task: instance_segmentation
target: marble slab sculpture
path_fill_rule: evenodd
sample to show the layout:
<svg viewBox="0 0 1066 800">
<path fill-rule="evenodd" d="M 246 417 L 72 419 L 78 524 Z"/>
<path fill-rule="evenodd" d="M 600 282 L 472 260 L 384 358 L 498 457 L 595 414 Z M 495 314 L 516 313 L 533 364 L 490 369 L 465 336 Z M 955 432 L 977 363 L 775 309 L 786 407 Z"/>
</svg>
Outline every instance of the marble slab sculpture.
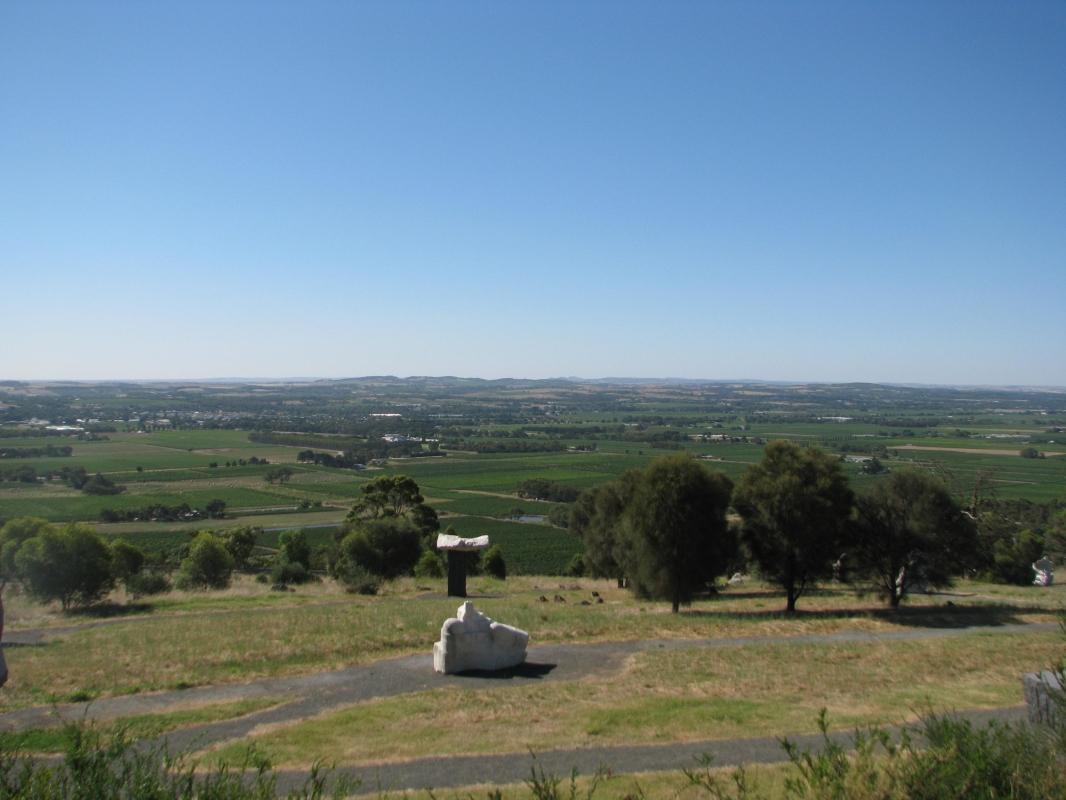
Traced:
<svg viewBox="0 0 1066 800">
<path fill-rule="evenodd" d="M 499 670 L 519 665 L 525 661 L 529 637 L 527 632 L 495 621 L 476 610 L 473 603 L 466 601 L 458 608 L 457 617 L 446 620 L 442 627 L 440 641 L 434 644 L 433 659 L 435 671 L 446 674 L 474 670 Z"/>
</svg>

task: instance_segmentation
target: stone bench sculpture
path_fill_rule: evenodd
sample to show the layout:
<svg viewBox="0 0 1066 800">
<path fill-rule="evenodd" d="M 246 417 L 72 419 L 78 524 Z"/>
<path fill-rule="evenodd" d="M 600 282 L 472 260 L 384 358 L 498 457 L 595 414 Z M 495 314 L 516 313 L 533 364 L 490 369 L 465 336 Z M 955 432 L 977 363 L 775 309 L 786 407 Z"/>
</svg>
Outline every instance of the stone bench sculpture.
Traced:
<svg viewBox="0 0 1066 800">
<path fill-rule="evenodd" d="M 441 639 L 433 646 L 433 659 L 435 671 L 446 674 L 474 670 L 498 670 L 516 666 L 525 661 L 529 637 L 527 632 L 494 621 L 477 610 L 468 600 L 459 607 L 456 618 L 447 619 L 441 628 Z"/>
</svg>

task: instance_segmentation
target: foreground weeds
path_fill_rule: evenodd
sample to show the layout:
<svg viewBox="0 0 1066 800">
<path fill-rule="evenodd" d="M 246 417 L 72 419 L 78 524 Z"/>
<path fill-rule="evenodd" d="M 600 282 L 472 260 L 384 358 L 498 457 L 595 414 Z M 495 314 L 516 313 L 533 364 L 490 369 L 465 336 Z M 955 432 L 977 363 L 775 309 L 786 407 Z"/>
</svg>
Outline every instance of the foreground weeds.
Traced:
<svg viewBox="0 0 1066 800">
<path fill-rule="evenodd" d="M 607 800 L 611 798 L 707 798 L 711 800 L 952 800 L 956 798 L 1010 798 L 1014 800 L 1066 800 L 1066 737 L 1063 730 L 993 723 L 981 728 L 950 716 L 928 715 L 916 730 L 895 735 L 879 727 L 857 732 L 847 746 L 830 736 L 826 712 L 818 718 L 823 743 L 812 750 L 802 750 L 786 739 L 781 744 L 789 765 L 783 768 L 740 768 L 726 774 L 706 760 L 697 768 L 647 782 L 633 779 L 621 795 L 607 787 L 614 782 L 606 770 L 586 779 L 573 774 L 566 781 L 540 768 L 534 755 L 530 778 L 520 787 L 483 788 L 478 791 L 436 795 L 429 790 L 414 796 L 431 798 L 566 800 Z M 252 747 L 242 763 L 233 768 L 220 764 L 206 769 L 183 756 L 171 756 L 163 747 L 140 749 L 122 732 L 106 737 L 90 726 L 74 725 L 67 728 L 68 743 L 61 760 L 49 764 L 16 754 L 0 754 L 0 800 L 101 800 L 125 798 L 227 800 L 263 800 L 279 796 L 278 774 Z M 315 765 L 301 785 L 280 796 L 310 800 L 352 796 L 359 786 Z M 378 792 L 377 798 L 411 797 Z"/>
<path fill-rule="evenodd" d="M 15 753 L 0 753 L 0 800 L 127 800 L 167 800 L 174 798 L 208 800 L 271 800 L 279 796 L 277 776 L 266 761 L 250 748 L 243 763 L 235 769 L 220 765 L 205 771 L 184 755 L 171 755 L 164 747 L 138 748 L 126 732 L 120 730 L 108 736 L 91 726 L 77 724 L 65 727 L 66 746 L 61 759 L 55 762 L 43 762 Z M 283 796 L 297 800 L 316 800 L 349 796 L 356 787 L 343 780 L 333 781 L 332 789 L 327 790 L 327 772 L 315 765 L 302 785 Z"/>
</svg>

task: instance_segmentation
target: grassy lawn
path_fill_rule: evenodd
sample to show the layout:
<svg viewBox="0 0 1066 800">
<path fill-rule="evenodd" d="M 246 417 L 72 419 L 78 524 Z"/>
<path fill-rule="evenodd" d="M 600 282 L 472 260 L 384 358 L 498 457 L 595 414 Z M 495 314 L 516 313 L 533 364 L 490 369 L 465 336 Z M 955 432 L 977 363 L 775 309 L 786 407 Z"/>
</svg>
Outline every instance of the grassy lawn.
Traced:
<svg viewBox="0 0 1066 800">
<path fill-rule="evenodd" d="M 818 711 L 824 707 L 837 728 L 910 720 L 926 709 L 998 707 L 1022 703 L 1020 674 L 1050 664 L 1064 649 L 1058 634 L 975 634 L 940 640 L 864 644 L 810 645 L 781 644 L 709 649 L 697 647 L 637 654 L 623 675 L 572 682 L 471 691 L 449 688 L 362 703 L 303 722 L 270 730 L 252 739 L 279 765 L 305 764 L 317 758 L 344 763 L 366 763 L 441 755 L 498 753 L 600 745 L 647 744 L 816 732 Z M 246 742 L 222 752 L 235 759 Z M 462 736 L 441 737 L 444 729 L 461 730 Z"/>
<path fill-rule="evenodd" d="M 126 717 L 95 726 L 100 733 L 108 736 L 122 731 L 131 738 L 137 739 L 150 738 L 177 729 L 201 724 L 234 719 L 277 705 L 282 701 L 278 698 L 254 698 L 226 703 L 219 703 L 161 713 Z M 30 752 L 51 753 L 63 751 L 69 740 L 69 734 L 64 726 L 57 725 L 49 727 L 30 729 L 17 732 L 0 732 L 0 749 L 5 751 L 20 750 Z"/>
<path fill-rule="evenodd" d="M 132 607 L 133 615 L 91 625 L 38 646 L 10 648 L 5 652 L 12 675 L 0 699 L 0 710 L 46 703 L 84 693 L 94 697 L 187 686 L 239 682 L 256 678 L 325 670 L 411 653 L 428 653 L 443 620 L 455 613 L 458 601 L 443 597 L 445 582 L 404 579 L 388 585 L 380 597 L 347 596 L 330 580 L 281 595 L 244 577 L 228 592 L 199 594 L 175 592 Z M 756 585 L 725 592 L 716 598 L 699 601 L 679 615 L 671 615 L 667 604 L 641 601 L 603 581 L 529 577 L 502 582 L 482 577 L 469 581 L 471 594 L 489 596 L 476 602 L 489 615 L 532 632 L 533 643 L 781 635 L 856 630 L 884 631 L 926 626 L 960 626 L 1054 619 L 1066 596 L 1065 587 L 1005 589 L 993 597 L 984 585 L 966 584 L 949 602 L 941 596 L 916 596 L 900 614 L 887 611 L 873 597 L 859 598 L 852 591 L 832 590 L 801 599 L 800 612 L 793 619 L 782 614 L 783 599 L 776 591 Z M 94 622 L 94 617 L 59 614 L 8 592 L 8 629 Z M 607 602 L 581 606 L 595 588 Z M 566 598 L 567 603 L 541 602 L 539 596 Z"/>
</svg>

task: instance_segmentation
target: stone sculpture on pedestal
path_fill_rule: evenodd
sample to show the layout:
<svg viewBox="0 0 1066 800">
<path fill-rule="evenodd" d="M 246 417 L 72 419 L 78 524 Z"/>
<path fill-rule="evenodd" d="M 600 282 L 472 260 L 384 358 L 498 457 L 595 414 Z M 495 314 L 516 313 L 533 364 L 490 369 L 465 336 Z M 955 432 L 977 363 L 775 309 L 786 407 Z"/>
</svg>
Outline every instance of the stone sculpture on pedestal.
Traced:
<svg viewBox="0 0 1066 800">
<path fill-rule="evenodd" d="M 447 553 L 448 573 L 448 595 L 455 597 L 467 597 L 466 586 L 467 563 L 471 553 L 487 548 L 489 544 L 489 539 L 487 535 L 471 538 L 463 538 L 455 535 L 442 533 L 437 536 L 436 548 Z"/>
</svg>

